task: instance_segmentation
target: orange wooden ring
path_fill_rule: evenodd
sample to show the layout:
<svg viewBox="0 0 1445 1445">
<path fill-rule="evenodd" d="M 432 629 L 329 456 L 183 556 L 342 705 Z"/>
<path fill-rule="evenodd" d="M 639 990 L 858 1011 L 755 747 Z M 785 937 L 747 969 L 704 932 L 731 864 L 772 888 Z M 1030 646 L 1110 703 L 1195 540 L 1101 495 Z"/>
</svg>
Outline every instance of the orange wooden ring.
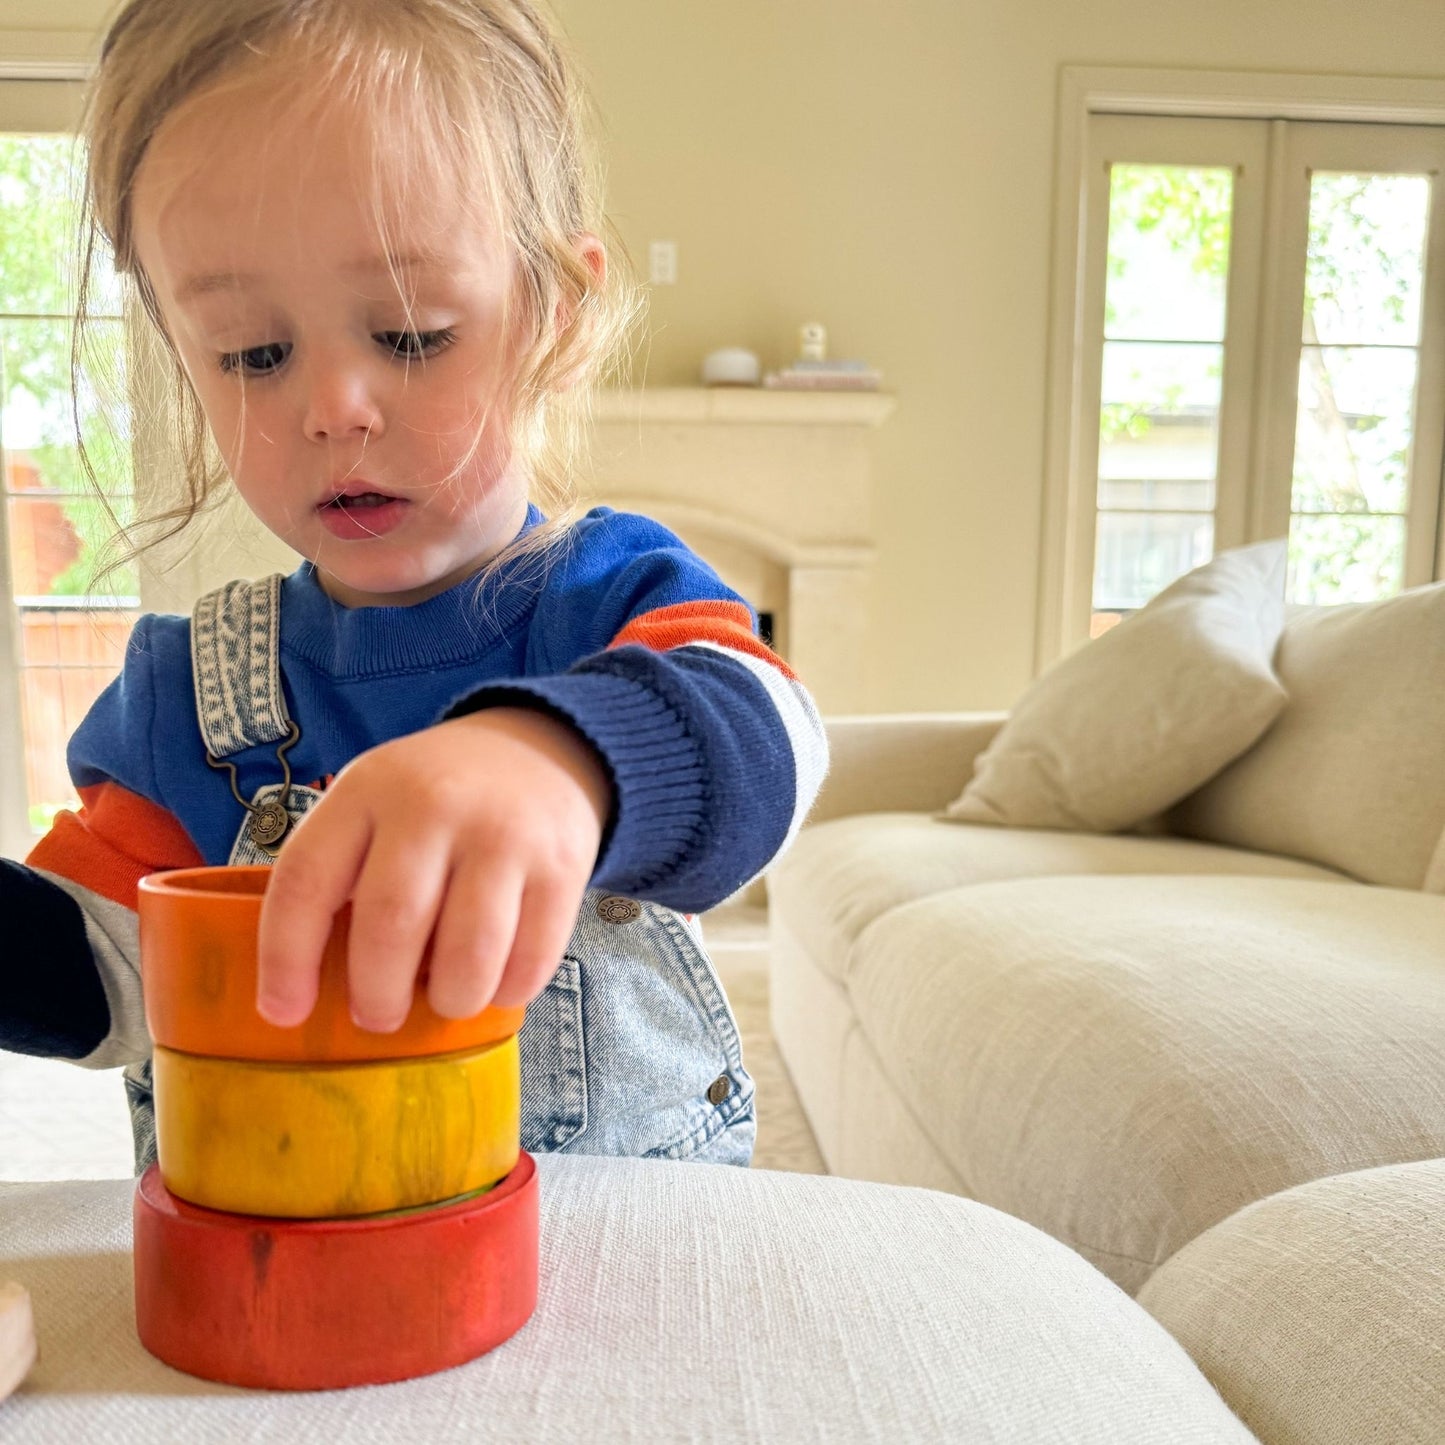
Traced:
<svg viewBox="0 0 1445 1445">
<path fill-rule="evenodd" d="M 184 869 L 148 875 L 139 884 L 140 951 L 147 1023 L 152 1039 L 162 1046 L 209 1057 L 266 1061 L 370 1061 L 476 1049 L 518 1033 L 526 1010 L 493 1007 L 470 1019 L 447 1019 L 432 1012 L 423 987 L 431 952 L 424 954 L 414 1006 L 400 1030 L 387 1035 L 360 1030 L 349 1017 L 346 959 L 351 909 L 349 904 L 338 914 L 323 957 L 318 1002 L 307 1020 L 295 1028 L 281 1029 L 265 1021 L 256 1009 L 257 971 L 256 946 L 261 904 L 271 869 L 259 866 Z"/>
<path fill-rule="evenodd" d="M 215 1210 L 277 1217 L 318 1218 L 361 1215 L 434 1204 L 496 1183 L 516 1165 L 520 1134 L 520 1059 L 516 1036 L 483 1049 L 414 1059 L 316 1065 L 265 1063 L 199 1057 L 157 1046 L 153 1058 L 159 1166 L 168 1189 L 191 1203 Z"/>
<path fill-rule="evenodd" d="M 281 1221 L 202 1210 L 170 1195 L 154 1165 L 140 1178 L 133 1205 L 136 1320 L 140 1341 L 155 1357 L 194 1376 L 245 1387 L 312 1390 L 397 1381 L 459 1365 L 495 1347 L 519 1330 L 535 1309 L 538 1280 L 538 1193 L 534 1161 L 525 1152 L 503 1183 L 479 1198 L 396 1216 L 348 1221 Z"/>
</svg>

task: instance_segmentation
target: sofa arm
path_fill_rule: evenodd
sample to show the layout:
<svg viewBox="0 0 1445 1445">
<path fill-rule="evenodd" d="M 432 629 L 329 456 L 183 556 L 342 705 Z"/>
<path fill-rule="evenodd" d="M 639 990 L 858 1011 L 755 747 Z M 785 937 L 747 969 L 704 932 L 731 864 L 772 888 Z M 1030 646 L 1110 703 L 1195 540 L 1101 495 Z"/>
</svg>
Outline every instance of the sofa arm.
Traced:
<svg viewBox="0 0 1445 1445">
<path fill-rule="evenodd" d="M 808 817 L 809 823 L 852 814 L 887 811 L 939 811 L 956 798 L 972 775 L 974 762 L 1001 728 L 1006 712 L 974 712 L 839 716 L 824 719 L 831 752 L 830 772 Z"/>
</svg>

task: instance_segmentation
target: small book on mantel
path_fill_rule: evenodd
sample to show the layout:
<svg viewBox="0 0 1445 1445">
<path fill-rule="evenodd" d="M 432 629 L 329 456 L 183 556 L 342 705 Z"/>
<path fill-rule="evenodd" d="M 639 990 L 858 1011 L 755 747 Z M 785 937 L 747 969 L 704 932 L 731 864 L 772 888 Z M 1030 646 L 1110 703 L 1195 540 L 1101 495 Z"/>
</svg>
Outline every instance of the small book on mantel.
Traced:
<svg viewBox="0 0 1445 1445">
<path fill-rule="evenodd" d="M 763 380 L 763 387 L 773 389 L 818 390 L 877 390 L 881 384 L 881 372 L 858 360 L 818 361 L 800 360 L 780 371 L 767 373 Z"/>
</svg>

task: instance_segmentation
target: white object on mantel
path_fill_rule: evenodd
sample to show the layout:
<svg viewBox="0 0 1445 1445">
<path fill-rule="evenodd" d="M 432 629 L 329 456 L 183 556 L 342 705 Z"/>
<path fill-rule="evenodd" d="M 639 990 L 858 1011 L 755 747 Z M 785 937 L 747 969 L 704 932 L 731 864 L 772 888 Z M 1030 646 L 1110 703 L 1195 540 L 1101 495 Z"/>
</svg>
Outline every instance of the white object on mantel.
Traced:
<svg viewBox="0 0 1445 1445">
<path fill-rule="evenodd" d="M 743 348 L 731 347 L 717 350 L 709 354 L 703 361 L 702 378 L 705 385 L 732 385 L 757 386 L 760 375 L 760 362 L 756 354 Z"/>
<path fill-rule="evenodd" d="M 799 331 L 800 359 L 806 361 L 821 362 L 827 360 L 827 332 L 825 326 L 817 321 L 802 324 Z"/>
<path fill-rule="evenodd" d="M 30 1294 L 22 1285 L 14 1282 L 0 1282 L 0 1401 L 10 1395 L 25 1378 L 36 1360 L 37 1348 Z"/>
</svg>

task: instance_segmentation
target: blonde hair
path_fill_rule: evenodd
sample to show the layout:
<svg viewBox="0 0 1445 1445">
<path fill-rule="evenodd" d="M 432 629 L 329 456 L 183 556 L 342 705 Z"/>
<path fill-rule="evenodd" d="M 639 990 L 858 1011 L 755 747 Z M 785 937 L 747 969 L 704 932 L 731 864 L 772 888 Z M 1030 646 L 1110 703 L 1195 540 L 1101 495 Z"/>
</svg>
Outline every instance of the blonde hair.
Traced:
<svg viewBox="0 0 1445 1445">
<path fill-rule="evenodd" d="M 205 414 L 176 353 L 134 243 L 133 190 L 148 145 L 164 122 L 190 101 L 267 72 L 278 60 L 326 82 L 302 101 L 368 103 L 402 134 L 397 151 L 424 164 L 393 166 L 390 179 L 404 190 L 408 176 L 450 166 L 462 196 L 479 192 L 515 264 L 516 299 L 525 324 L 518 366 L 506 395 L 514 453 L 527 469 L 531 498 L 549 518 L 495 558 L 488 569 L 524 554 L 544 552 L 569 524 L 577 501 L 576 473 L 585 460 L 591 396 L 598 381 L 631 361 L 625 345 L 643 304 L 623 246 L 603 212 L 601 165 L 590 143 L 586 97 L 559 38 L 532 0 L 129 0 L 109 28 L 86 100 L 81 130 L 86 145 L 79 291 L 72 367 L 78 382 L 97 287 L 96 262 L 103 243 L 163 342 L 167 363 L 166 391 L 184 464 L 184 501 L 127 529 L 117 526 L 116 558 L 101 570 L 106 575 L 183 530 L 218 497 L 227 473 L 209 442 Z M 573 244 L 584 231 L 606 236 L 609 264 L 601 282 Z M 104 496 L 82 438 L 81 463 Z M 558 332 L 547 322 L 560 312 L 567 320 Z M 386 231 L 379 201 L 374 200 L 378 230 Z M 471 448 L 481 443 L 481 419 Z"/>
</svg>

